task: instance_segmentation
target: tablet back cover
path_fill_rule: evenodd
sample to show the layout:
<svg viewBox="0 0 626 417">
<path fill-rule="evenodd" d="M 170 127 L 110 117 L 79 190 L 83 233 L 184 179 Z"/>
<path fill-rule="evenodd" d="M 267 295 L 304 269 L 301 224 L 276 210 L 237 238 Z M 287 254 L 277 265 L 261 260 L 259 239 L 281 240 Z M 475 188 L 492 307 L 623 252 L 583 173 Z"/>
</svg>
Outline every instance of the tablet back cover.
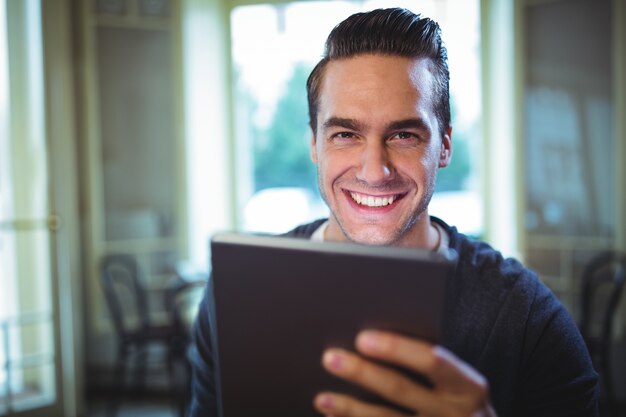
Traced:
<svg viewBox="0 0 626 417">
<path fill-rule="evenodd" d="M 219 406 L 221 417 L 261 415 L 319 417 L 312 405 L 315 394 L 323 390 L 332 390 L 351 394 L 368 401 L 385 402 L 329 374 L 321 367 L 321 356 L 325 348 L 333 346 L 354 350 L 355 335 L 362 329 L 384 329 L 436 343 L 440 337 L 446 281 L 453 272 L 455 264 L 452 260 L 429 252 L 412 249 L 363 246 L 354 244 L 314 242 L 292 238 L 230 234 L 222 234 L 212 238 L 212 280 L 215 312 L 214 347 L 217 361 Z"/>
</svg>

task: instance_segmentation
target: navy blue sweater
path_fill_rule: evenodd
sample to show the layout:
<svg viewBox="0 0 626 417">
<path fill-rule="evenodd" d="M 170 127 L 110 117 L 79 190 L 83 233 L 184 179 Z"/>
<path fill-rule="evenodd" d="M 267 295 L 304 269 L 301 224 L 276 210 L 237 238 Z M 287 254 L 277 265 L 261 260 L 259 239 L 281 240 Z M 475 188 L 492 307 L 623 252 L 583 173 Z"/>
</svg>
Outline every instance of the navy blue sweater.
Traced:
<svg viewBox="0 0 626 417">
<path fill-rule="evenodd" d="M 446 301 L 442 344 L 485 376 L 489 380 L 491 400 L 498 416 L 551 417 L 597 416 L 598 387 L 597 375 L 592 366 L 586 347 L 574 322 L 564 307 L 534 273 L 514 260 L 504 258 L 487 244 L 470 239 L 438 219 L 433 217 L 449 234 L 449 247 L 458 253 L 459 257 L 456 274 L 451 281 Z M 205 292 L 193 330 L 194 342 L 191 354 L 193 368 L 192 397 L 188 416 L 217 416 L 217 409 L 210 335 L 212 318 L 208 301 L 211 297 Z M 308 239 L 324 220 L 298 227 L 285 235 Z"/>
</svg>

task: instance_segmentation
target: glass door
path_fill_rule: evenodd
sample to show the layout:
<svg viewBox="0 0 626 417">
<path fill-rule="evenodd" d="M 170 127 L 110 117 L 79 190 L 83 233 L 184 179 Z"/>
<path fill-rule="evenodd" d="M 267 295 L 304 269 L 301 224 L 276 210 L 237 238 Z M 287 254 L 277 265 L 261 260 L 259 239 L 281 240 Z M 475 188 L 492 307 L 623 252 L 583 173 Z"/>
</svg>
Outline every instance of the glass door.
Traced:
<svg viewBox="0 0 626 417">
<path fill-rule="evenodd" d="M 55 265 L 51 237 L 58 225 L 58 219 L 50 214 L 49 199 L 48 151 L 46 143 L 45 124 L 41 11 L 40 2 L 36 0 L 0 0 L 0 416 L 61 416 L 62 410 L 58 347 L 58 318 L 54 302 Z"/>
</svg>

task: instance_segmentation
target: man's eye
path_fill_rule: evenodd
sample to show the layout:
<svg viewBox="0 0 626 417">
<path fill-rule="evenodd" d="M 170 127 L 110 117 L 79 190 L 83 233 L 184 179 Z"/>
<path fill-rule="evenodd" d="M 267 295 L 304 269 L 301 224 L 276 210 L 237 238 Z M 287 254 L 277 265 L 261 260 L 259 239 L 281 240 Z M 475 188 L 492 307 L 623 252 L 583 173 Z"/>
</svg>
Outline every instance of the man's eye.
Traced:
<svg viewBox="0 0 626 417">
<path fill-rule="evenodd" d="M 355 138 L 356 140 L 356 136 L 354 133 L 350 132 L 339 132 L 332 135 L 332 139 L 336 141 L 345 142 L 352 142 Z"/>
<path fill-rule="evenodd" d="M 399 139 L 411 139 L 416 137 L 415 135 L 409 132 L 400 132 L 396 134 L 395 137 Z"/>
</svg>

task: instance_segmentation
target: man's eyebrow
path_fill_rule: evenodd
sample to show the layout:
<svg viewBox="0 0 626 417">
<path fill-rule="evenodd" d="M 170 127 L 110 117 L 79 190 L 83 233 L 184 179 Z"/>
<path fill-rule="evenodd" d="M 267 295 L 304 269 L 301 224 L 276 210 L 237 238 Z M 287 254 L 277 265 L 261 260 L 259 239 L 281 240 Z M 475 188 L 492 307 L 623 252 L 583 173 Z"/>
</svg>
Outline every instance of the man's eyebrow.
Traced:
<svg viewBox="0 0 626 417">
<path fill-rule="evenodd" d="M 413 129 L 423 130 L 429 132 L 430 132 L 430 128 L 424 120 L 420 118 L 408 118 L 410 119 L 405 119 L 393 122 L 389 124 L 388 129 L 390 130 Z"/>
<path fill-rule="evenodd" d="M 334 117 L 329 117 L 322 125 L 322 129 L 335 128 L 343 128 L 356 131 L 362 130 L 364 128 L 364 124 L 357 121 L 353 119 L 348 118 Z"/>
<path fill-rule="evenodd" d="M 322 129 L 337 128 L 342 128 L 355 131 L 361 131 L 366 129 L 366 124 L 351 118 L 333 117 L 329 117 L 322 125 Z M 430 132 L 430 126 L 421 118 L 409 118 L 392 122 L 387 126 L 387 130 L 392 131 L 406 129 L 415 129 Z"/>
</svg>

